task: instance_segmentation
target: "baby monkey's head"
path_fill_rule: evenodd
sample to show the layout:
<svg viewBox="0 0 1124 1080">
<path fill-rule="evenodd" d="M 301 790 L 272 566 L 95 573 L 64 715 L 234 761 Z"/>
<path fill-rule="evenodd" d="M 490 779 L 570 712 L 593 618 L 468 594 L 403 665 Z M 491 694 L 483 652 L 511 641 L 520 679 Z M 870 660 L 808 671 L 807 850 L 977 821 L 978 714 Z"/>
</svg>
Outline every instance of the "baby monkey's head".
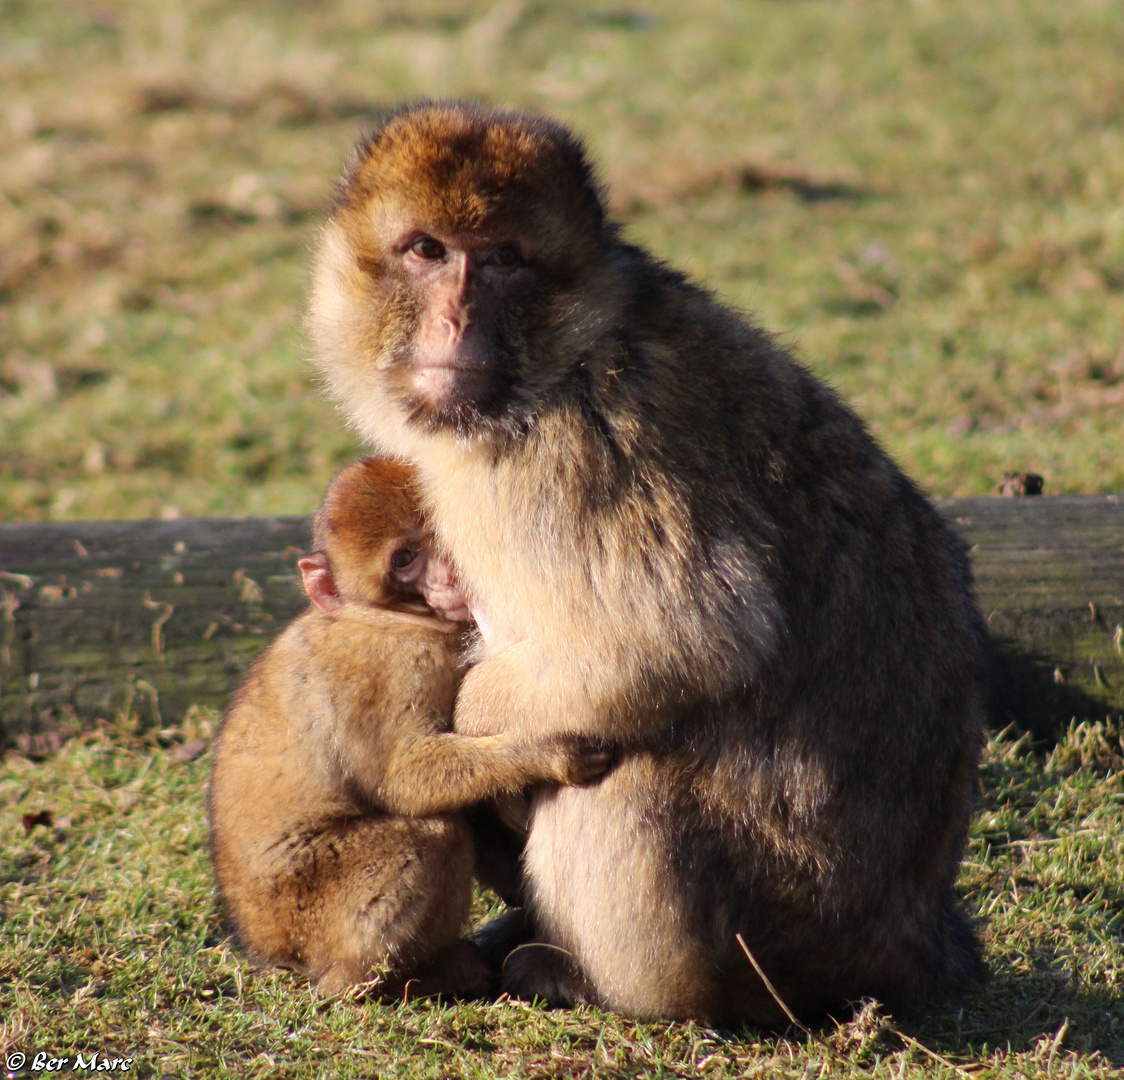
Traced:
<svg viewBox="0 0 1124 1080">
<path fill-rule="evenodd" d="M 414 469 L 394 459 L 370 456 L 361 459 L 344 469 L 333 481 L 314 520 L 314 553 L 299 560 L 304 586 L 311 601 L 325 611 L 336 611 L 347 602 L 465 622 L 472 617 L 448 563 L 435 554 L 432 533 L 426 528 L 414 492 Z"/>
</svg>

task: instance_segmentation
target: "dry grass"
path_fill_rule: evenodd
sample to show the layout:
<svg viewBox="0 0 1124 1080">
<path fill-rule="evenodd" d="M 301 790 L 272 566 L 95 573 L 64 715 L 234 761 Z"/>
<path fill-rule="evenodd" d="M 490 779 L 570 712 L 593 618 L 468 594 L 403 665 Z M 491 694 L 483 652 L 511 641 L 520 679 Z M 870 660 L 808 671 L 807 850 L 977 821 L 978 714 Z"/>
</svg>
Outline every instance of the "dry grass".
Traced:
<svg viewBox="0 0 1124 1080">
<path fill-rule="evenodd" d="M 210 760 L 178 748 L 211 732 L 215 717 L 198 711 L 182 731 L 143 734 L 121 722 L 77 738 L 42 759 L 7 753 L 0 769 L 0 1052 L 73 1054 L 95 1050 L 136 1059 L 132 1075 L 151 1077 L 228 1074 L 241 1076 L 518 1077 L 898 1078 L 903 1077 L 1118 1077 L 1124 1067 L 1124 755 L 1119 728 L 1105 723 L 1074 726 L 1048 755 L 1032 751 L 1026 739 L 992 738 L 984 755 L 983 796 L 960 886 L 967 904 L 980 918 L 991 981 L 959 1006 L 936 1006 L 923 1016 L 892 1018 L 870 1003 L 847 1022 L 807 1034 L 712 1029 L 698 1023 L 640 1024 L 589 1008 L 552 1011 L 519 1003 L 377 1005 L 315 1001 L 304 981 L 288 973 L 252 969 L 232 948 L 218 917 L 207 858 L 202 792 Z M 481 898 L 477 918 L 491 907 Z"/>
<path fill-rule="evenodd" d="M 354 133 L 402 97 L 464 95 L 551 112 L 585 134 L 631 234 L 776 329 L 851 399 L 908 470 L 935 494 L 988 493 L 1009 469 L 1044 473 L 1048 492 L 1120 490 L 1124 481 L 1124 20 L 1119 0 L 852 0 L 647 2 L 635 6 L 453 0 L 334 0 L 302 5 L 276 0 L 0 0 L 0 519 L 306 512 L 355 445 L 312 386 L 299 324 L 309 241 Z M 0 771 L 0 1046 L 61 1054 L 98 1049 L 136 1057 L 135 1076 L 322 1076 L 1107 1077 L 1124 1069 L 1124 749 L 1112 723 L 1074 725 L 1049 755 L 999 736 L 987 747 L 982 805 L 960 887 L 982 922 L 992 981 L 960 1008 L 892 1020 L 873 1007 L 815 1040 L 684 1024 L 642 1025 L 587 1009 L 555 1012 L 513 1004 L 317 1005 L 299 979 L 250 969 L 231 949 L 217 918 L 205 853 L 202 793 L 208 759 L 180 761 L 171 750 L 196 730 L 146 737 L 117 722 L 38 761 L 9 752 Z M 49 809 L 52 825 L 21 822 Z"/>
<path fill-rule="evenodd" d="M 215 0 L 0 2 L 0 417 L 6 450 L 0 463 L 0 519 L 308 511 L 331 472 L 357 449 L 311 385 L 300 324 L 308 241 L 354 133 L 401 98 L 460 93 L 552 112 L 585 133 L 632 234 L 760 317 L 851 398 L 908 470 L 936 494 L 991 492 L 1007 469 L 1044 473 L 1048 492 L 1116 490 L 1124 483 L 1124 102 L 1124 27 L 1116 0 L 967 2 L 704 0 L 687 8 L 662 0 L 633 8 L 455 0 L 237 4 Z"/>
</svg>

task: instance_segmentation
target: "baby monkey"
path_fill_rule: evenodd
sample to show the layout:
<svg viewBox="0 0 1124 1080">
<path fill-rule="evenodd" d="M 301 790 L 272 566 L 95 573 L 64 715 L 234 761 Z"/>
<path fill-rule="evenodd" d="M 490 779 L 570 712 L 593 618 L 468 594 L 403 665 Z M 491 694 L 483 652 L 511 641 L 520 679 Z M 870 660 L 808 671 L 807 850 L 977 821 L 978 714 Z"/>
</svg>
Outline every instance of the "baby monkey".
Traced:
<svg viewBox="0 0 1124 1080">
<path fill-rule="evenodd" d="M 218 738 L 208 799 L 214 870 L 239 941 L 253 958 L 304 972 L 324 995 L 373 979 L 382 995 L 427 995 L 478 996 L 487 992 L 491 973 L 474 948 L 458 938 L 469 911 L 475 851 L 463 807 L 542 783 L 581 784 L 596 779 L 609 768 L 611 753 L 602 740 L 564 736 L 523 744 L 512 736 L 469 737 L 449 731 L 472 614 L 448 566 L 435 553 L 412 496 L 413 469 L 388 459 L 368 457 L 345 469 L 333 482 L 314 521 L 314 553 L 300 560 L 303 584 L 313 606 L 289 625 L 260 657 L 235 695 Z"/>
</svg>

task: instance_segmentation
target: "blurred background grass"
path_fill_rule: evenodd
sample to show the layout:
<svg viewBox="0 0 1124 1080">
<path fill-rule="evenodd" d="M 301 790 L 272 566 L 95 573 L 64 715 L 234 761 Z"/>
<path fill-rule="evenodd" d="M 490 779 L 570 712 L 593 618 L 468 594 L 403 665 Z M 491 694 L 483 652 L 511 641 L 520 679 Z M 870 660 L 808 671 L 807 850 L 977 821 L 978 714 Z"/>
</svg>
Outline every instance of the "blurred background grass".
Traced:
<svg viewBox="0 0 1124 1080">
<path fill-rule="evenodd" d="M 1124 2 L 1114 0 L 723 0 L 547 3 L 452 0 L 101 0 L 0 0 L 0 520 L 308 512 L 334 470 L 359 449 L 313 384 L 300 322 L 310 241 L 354 136 L 389 104 L 420 96 L 465 95 L 551 113 L 583 133 L 630 234 L 778 332 L 853 403 L 903 465 L 933 494 L 990 494 L 1006 469 L 1043 472 L 1048 492 L 1121 490 L 1124 472 Z"/>
</svg>

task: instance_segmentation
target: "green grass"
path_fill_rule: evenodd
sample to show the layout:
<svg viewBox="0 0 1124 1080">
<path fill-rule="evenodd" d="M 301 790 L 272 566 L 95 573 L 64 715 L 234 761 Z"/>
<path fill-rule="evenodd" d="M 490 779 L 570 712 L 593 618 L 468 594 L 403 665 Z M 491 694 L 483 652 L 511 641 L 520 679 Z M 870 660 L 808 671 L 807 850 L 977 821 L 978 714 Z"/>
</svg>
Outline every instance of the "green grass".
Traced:
<svg viewBox="0 0 1124 1080">
<path fill-rule="evenodd" d="M 300 323 L 309 247 L 333 181 L 356 133 L 388 104 L 423 95 L 467 95 L 553 113 L 585 135 L 631 234 L 779 332 L 857 406 L 906 469 L 934 494 L 987 494 L 1007 469 L 1043 472 L 1049 493 L 1124 488 L 1124 10 L 1122 0 L 851 0 L 699 0 L 689 5 L 412 0 L 236 3 L 217 0 L 0 0 L 0 486 L 0 519 L 307 512 L 335 468 L 358 449 L 313 385 Z"/>
<path fill-rule="evenodd" d="M 219 920 L 206 852 L 203 795 L 209 755 L 183 763 L 174 750 L 185 736 L 208 732 L 213 718 L 198 713 L 183 732 L 138 734 L 119 724 L 73 740 L 55 755 L 37 762 L 9 751 L 0 774 L 0 1053 L 103 1054 L 135 1058 L 132 1075 L 463 1077 L 955 1077 L 1108 1077 L 1124 1066 L 1124 755 L 1120 730 L 1103 724 L 1075 727 L 1048 756 L 1000 736 L 989 743 L 982 772 L 984 792 L 960 886 L 968 906 L 979 915 L 991 977 L 987 986 L 957 1007 L 938 1007 L 922 1018 L 894 1019 L 870 1008 L 853 1023 L 823 1028 L 818 1041 L 746 1030 L 713 1030 L 701 1024 L 640 1024 L 588 1008 L 553 1011 L 517 1003 L 379 1005 L 313 998 L 305 981 L 288 973 L 253 969 L 232 949 Z M 53 824 L 24 827 L 22 817 L 50 810 Z"/>
<path fill-rule="evenodd" d="M 909 472 L 934 494 L 988 494 L 1006 469 L 1043 472 L 1050 492 L 1124 489 L 1124 10 L 1123 0 L 715 0 L 561 4 L 456 0 L 254 0 L 0 0 L 0 520 L 309 512 L 333 471 L 359 449 L 313 385 L 300 323 L 309 249 L 335 177 L 357 132 L 402 98 L 461 94 L 552 113 L 584 134 L 629 233 L 774 329 L 851 400 Z M 981 917 L 991 983 L 959 1007 L 893 1020 L 873 1009 L 820 1039 L 631 1022 L 589 1009 L 551 1011 L 514 1004 L 383 1006 L 314 1000 L 299 978 L 250 968 L 231 948 L 218 920 L 206 856 L 202 795 L 208 760 L 178 761 L 174 745 L 214 719 L 198 714 L 183 732 L 145 735 L 118 721 L 40 761 L 8 752 L 0 774 L 0 1047 L 59 1056 L 97 1050 L 135 1058 L 134 1076 L 358 1076 L 1105 1077 L 1124 1067 L 1124 756 L 1116 727 L 1075 727 L 1050 751 L 996 736 L 986 752 L 983 801 L 961 883 L 967 906 Z M 25 829 L 20 818 L 43 809 L 54 823 Z"/>
</svg>

